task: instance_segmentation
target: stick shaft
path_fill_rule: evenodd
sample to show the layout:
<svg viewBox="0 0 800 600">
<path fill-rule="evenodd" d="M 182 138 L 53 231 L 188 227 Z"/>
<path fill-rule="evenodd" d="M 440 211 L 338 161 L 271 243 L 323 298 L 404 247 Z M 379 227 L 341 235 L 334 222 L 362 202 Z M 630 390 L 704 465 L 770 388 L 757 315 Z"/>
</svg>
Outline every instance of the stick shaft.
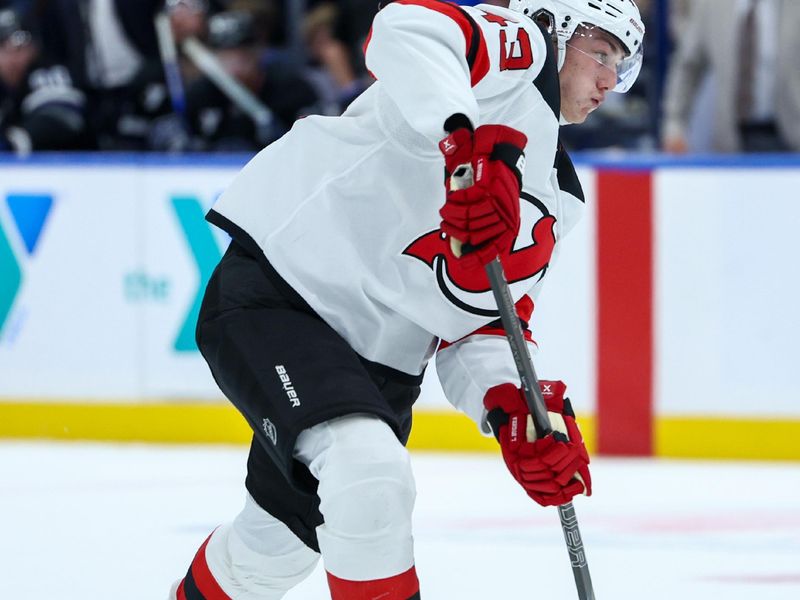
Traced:
<svg viewBox="0 0 800 600">
<path fill-rule="evenodd" d="M 238 107 L 250 117 L 258 127 L 267 127 L 275 120 L 272 112 L 248 89 L 227 72 L 212 51 L 205 46 L 195 38 L 187 38 L 182 45 L 183 51 L 197 67 L 203 73 Z"/>
<path fill-rule="evenodd" d="M 552 433 L 546 407 L 533 366 L 528 347 L 525 341 L 515 307 L 500 261 L 497 257 L 490 263 L 485 268 L 509 343 L 518 373 L 520 377 L 522 388 L 538 434 L 542 437 Z"/>
<path fill-rule="evenodd" d="M 521 382 L 521 386 L 538 435 L 543 436 L 552 433 L 552 428 L 527 344 L 524 339 L 521 326 L 500 259 L 495 257 L 485 268 Z M 559 515 L 571 563 L 579 600 L 595 600 L 590 574 L 576 515 L 573 506 L 571 502 L 558 507 Z M 455 190 L 467 188 L 473 184 L 473 170 L 470 164 L 464 164 L 457 168 L 450 180 L 450 189 Z M 457 257 L 461 256 L 462 242 L 451 238 L 450 243 L 453 254 Z"/>
<path fill-rule="evenodd" d="M 154 21 L 159 49 L 165 74 L 166 83 L 174 113 L 186 120 L 186 108 L 185 93 L 179 65 L 177 52 L 169 18 L 164 12 L 157 14 Z"/>
<path fill-rule="evenodd" d="M 514 304 L 499 258 L 486 265 L 486 270 L 518 372 L 527 404 L 533 418 L 535 427 L 540 435 L 546 435 L 552 432 L 545 404 L 527 345 L 524 339 L 521 326 L 517 316 Z M 571 502 L 558 507 L 559 515 L 571 563 L 579 600 L 595 600 L 591 578 L 575 511 Z"/>
<path fill-rule="evenodd" d="M 558 507 L 559 515 L 570 559 L 579 600 L 595 600 L 593 587 L 575 511 L 572 502 Z"/>
</svg>

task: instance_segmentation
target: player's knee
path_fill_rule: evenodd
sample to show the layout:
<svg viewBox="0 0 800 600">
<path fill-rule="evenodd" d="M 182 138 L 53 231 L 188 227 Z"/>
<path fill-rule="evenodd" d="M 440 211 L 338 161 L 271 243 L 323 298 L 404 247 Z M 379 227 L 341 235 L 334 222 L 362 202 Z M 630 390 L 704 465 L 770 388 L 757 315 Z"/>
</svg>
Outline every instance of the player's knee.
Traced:
<svg viewBox="0 0 800 600">
<path fill-rule="evenodd" d="M 320 509 L 325 519 L 326 528 L 329 532 L 357 538 L 367 538 L 385 535 L 403 536 L 410 535 L 410 523 L 416 492 L 408 454 L 387 424 L 377 418 L 356 417 L 333 424 L 333 442 L 327 452 L 324 465 L 319 474 L 320 486 L 318 491 L 321 501 Z"/>
<path fill-rule="evenodd" d="M 324 517 L 327 529 L 343 535 L 370 537 L 387 533 L 390 529 L 404 531 L 409 528 L 415 497 L 415 489 L 410 470 L 397 456 L 387 460 L 371 461 L 368 471 L 360 474 L 356 472 L 338 475 L 335 479 L 346 484 L 333 489 L 321 484 L 319 492 L 321 500 L 320 509 Z"/>
</svg>

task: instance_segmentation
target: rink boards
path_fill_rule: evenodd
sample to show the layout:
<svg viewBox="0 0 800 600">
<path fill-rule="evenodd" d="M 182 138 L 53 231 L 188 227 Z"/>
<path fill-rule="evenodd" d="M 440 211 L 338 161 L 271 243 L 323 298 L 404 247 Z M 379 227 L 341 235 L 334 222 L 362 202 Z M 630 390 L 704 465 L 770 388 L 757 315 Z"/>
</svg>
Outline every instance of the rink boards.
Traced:
<svg viewBox="0 0 800 600">
<path fill-rule="evenodd" d="M 800 384 L 795 372 L 800 353 L 795 346 L 800 333 L 797 232 L 800 227 L 800 159 L 605 160 L 584 157 L 577 162 L 587 197 L 587 217 L 563 242 L 535 312 L 533 331 L 542 351 L 535 362 L 541 377 L 565 379 L 593 448 L 607 454 L 800 459 Z M 193 342 L 193 329 L 203 285 L 227 244 L 227 238 L 203 221 L 203 215 L 246 159 L 122 156 L 54 156 L 0 162 L 0 436 L 157 441 L 245 441 L 248 430 L 220 396 Z M 430 371 L 416 413 L 414 446 L 430 448 L 493 448 L 494 441 L 481 438 L 470 423 L 450 409 Z"/>
</svg>

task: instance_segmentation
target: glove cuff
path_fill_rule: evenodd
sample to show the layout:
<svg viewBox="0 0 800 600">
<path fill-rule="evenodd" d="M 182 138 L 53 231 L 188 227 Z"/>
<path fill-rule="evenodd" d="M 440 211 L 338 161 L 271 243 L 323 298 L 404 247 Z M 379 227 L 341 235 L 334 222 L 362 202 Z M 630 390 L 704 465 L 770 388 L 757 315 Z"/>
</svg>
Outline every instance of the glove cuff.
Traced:
<svg viewBox="0 0 800 600">
<path fill-rule="evenodd" d="M 490 160 L 498 160 L 507 166 L 516 177 L 519 187 L 522 188 L 522 176 L 525 166 L 525 157 L 523 149 L 511 143 L 500 142 L 494 146 L 490 155 Z"/>
<path fill-rule="evenodd" d="M 495 408 L 487 412 L 486 419 L 495 438 L 499 441 L 500 428 L 508 423 L 509 419 L 509 415 L 502 408 Z"/>
<path fill-rule="evenodd" d="M 525 164 L 524 149 L 527 143 L 527 135 L 511 127 L 503 125 L 484 125 L 475 130 L 474 143 L 474 154 L 479 155 L 488 155 L 489 161 L 498 161 L 504 164 L 515 176 L 520 187 Z"/>
<path fill-rule="evenodd" d="M 500 428 L 508 423 L 511 414 L 516 413 L 528 413 L 527 408 L 520 389 L 515 384 L 507 383 L 490 388 L 486 393 L 484 399 L 484 405 L 487 411 L 487 420 L 495 437 L 499 440 Z"/>
<path fill-rule="evenodd" d="M 461 113 L 456 113 L 447 118 L 444 123 L 443 128 L 449 135 L 458 129 L 465 128 L 474 133 L 474 128 L 469 118 L 465 115 Z"/>
</svg>

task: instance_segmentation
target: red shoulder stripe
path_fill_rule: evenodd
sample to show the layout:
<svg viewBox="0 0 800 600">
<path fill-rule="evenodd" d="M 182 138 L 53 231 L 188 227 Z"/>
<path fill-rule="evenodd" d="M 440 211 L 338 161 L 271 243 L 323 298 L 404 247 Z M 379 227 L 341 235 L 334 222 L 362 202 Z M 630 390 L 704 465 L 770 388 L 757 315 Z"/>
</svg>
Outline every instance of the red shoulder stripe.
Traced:
<svg viewBox="0 0 800 600">
<path fill-rule="evenodd" d="M 480 28 L 468 13 L 455 4 L 438 0 L 394 0 L 399 4 L 420 6 L 446 15 L 456 22 L 464 35 L 467 52 L 466 58 L 470 69 L 471 83 L 473 87 L 485 77 L 489 70 L 490 63 L 486 43 Z M 372 34 L 371 29 L 364 45 L 365 54 Z"/>
</svg>

